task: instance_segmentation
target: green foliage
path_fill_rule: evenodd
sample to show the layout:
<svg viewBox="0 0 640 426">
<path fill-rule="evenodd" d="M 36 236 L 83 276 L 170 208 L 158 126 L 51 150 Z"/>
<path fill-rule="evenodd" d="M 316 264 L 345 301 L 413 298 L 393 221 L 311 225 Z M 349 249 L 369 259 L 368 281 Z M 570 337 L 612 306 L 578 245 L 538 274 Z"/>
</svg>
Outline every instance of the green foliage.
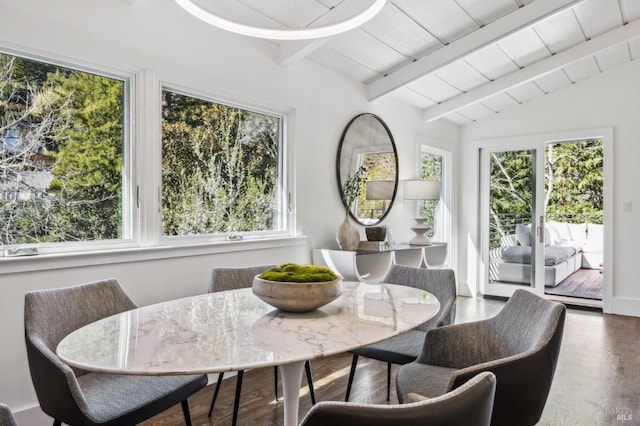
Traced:
<svg viewBox="0 0 640 426">
<path fill-rule="evenodd" d="M 396 155 L 392 152 L 381 152 L 363 155 L 363 164 L 365 171 L 362 181 L 359 187 L 358 198 L 358 217 L 377 217 L 386 209 L 388 200 L 368 200 L 366 196 L 366 182 L 379 181 L 394 182 L 396 179 Z"/>
<path fill-rule="evenodd" d="M 348 208 L 351 209 L 355 200 L 359 197 L 365 182 L 364 177 L 365 172 L 366 173 L 367 169 L 366 165 L 362 164 L 359 168 L 353 175 L 348 175 L 342 187 L 345 198 L 347 202 Z"/>
<path fill-rule="evenodd" d="M 442 181 L 442 156 L 440 155 L 428 153 L 423 151 L 421 154 L 421 169 L 420 178 L 423 180 L 431 180 Z M 427 233 L 428 236 L 432 236 L 436 228 L 435 220 L 436 214 L 440 200 L 424 200 L 422 203 L 422 207 L 420 215 L 426 219 L 425 223 L 430 229 Z"/>
<path fill-rule="evenodd" d="M 301 265 L 293 263 L 287 263 L 285 264 L 270 268 L 258 276 L 265 280 L 281 282 L 294 282 L 298 283 L 319 282 L 333 281 L 339 278 L 333 271 L 326 267 L 311 265 Z"/>
<path fill-rule="evenodd" d="M 175 93 L 164 92 L 165 103 L 162 124 L 163 146 L 162 152 L 163 228 L 165 235 L 187 235 L 217 233 L 232 231 L 253 231 L 270 230 L 275 227 L 276 213 L 277 165 L 279 120 L 276 118 L 206 101 Z"/>
<path fill-rule="evenodd" d="M 546 145 L 545 162 L 545 196 L 544 205 L 547 219 L 571 223 L 602 223 L 603 203 L 603 144 L 601 140 L 585 140 L 580 141 L 550 144 Z M 517 223 L 531 223 L 533 195 L 533 158 L 532 151 L 524 151 L 509 151 L 493 153 L 491 157 L 490 222 L 491 247 L 499 247 L 501 237 L 514 232 Z"/>
<path fill-rule="evenodd" d="M 12 191 L 14 198 L 0 208 L 0 218 L 3 228 L 3 243 L 11 244 L 119 238 L 121 225 L 120 201 L 122 164 L 122 102 L 123 82 L 8 55 L 0 55 L 0 63 L 4 72 L 0 74 L 1 104 L 6 106 L 0 110 L 0 136 L 10 129 L 19 136 L 19 144 L 13 152 L 4 151 L 0 157 L 1 184 Z M 47 188 L 23 182 L 25 175 L 39 182 L 51 179 L 51 186 Z"/>
<path fill-rule="evenodd" d="M 54 129 L 54 139 L 58 145 L 58 151 L 50 153 L 55 159 L 55 165 L 52 170 L 53 179 L 49 190 L 58 194 L 58 202 L 53 205 L 52 213 L 57 218 L 60 230 L 70 238 L 80 240 L 116 239 L 121 237 L 122 227 L 122 213 L 121 209 L 123 158 L 123 105 L 124 83 L 118 80 L 81 72 L 57 72 L 49 74 L 47 84 L 53 87 L 59 101 L 68 100 L 69 122 Z"/>
</svg>

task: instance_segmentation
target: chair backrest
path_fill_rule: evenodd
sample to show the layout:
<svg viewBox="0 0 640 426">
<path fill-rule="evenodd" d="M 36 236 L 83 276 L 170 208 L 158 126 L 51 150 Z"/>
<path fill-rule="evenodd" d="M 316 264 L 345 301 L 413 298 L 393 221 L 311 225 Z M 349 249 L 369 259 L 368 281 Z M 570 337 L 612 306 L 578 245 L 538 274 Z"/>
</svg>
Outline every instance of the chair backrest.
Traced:
<svg viewBox="0 0 640 426">
<path fill-rule="evenodd" d="M 421 289 L 434 294 L 441 304 L 440 312 L 432 319 L 418 327 L 419 330 L 426 331 L 439 326 L 453 324 L 455 320 L 456 282 L 454 271 L 450 269 L 436 269 L 418 268 L 394 264 L 389 269 L 382 281 L 387 283 L 404 285 Z"/>
<path fill-rule="evenodd" d="M 400 405 L 381 405 L 323 401 L 314 405 L 302 421 L 301 426 L 349 426 L 356 425 L 379 426 L 394 426 L 398 425 L 409 426 L 438 425 L 461 426 L 488 426 L 491 420 L 496 383 L 496 377 L 491 372 L 485 372 L 479 374 L 460 387 L 442 396 L 429 399 L 414 395 L 405 396 L 406 401 L 412 400 L 417 401 Z"/>
<path fill-rule="evenodd" d="M 77 329 L 102 318 L 136 308 L 135 304 L 114 278 L 72 287 L 41 290 L 29 292 L 25 295 L 25 337 L 29 366 L 33 384 L 42 410 L 50 416 L 60 419 L 76 419 L 79 409 L 86 410 L 87 404 L 80 390 L 76 377 L 87 373 L 78 369 L 73 369 L 59 359 L 55 352 L 58 343 L 67 335 Z"/>
<path fill-rule="evenodd" d="M 528 352 L 540 348 L 551 340 L 552 335 L 557 331 L 558 324 L 565 309 L 563 305 L 542 298 L 529 291 L 522 289 L 517 289 L 501 310 L 492 320 L 494 324 L 494 331 L 503 351 L 502 357 Z"/>
<path fill-rule="evenodd" d="M 0 426 L 18 426 L 18 423 L 13 414 L 11 410 L 6 404 L 0 403 Z"/>
<path fill-rule="evenodd" d="M 470 370 L 455 377 L 453 388 L 463 383 L 480 369 L 493 372 L 497 378 L 497 384 L 492 425 L 534 425 L 539 421 L 546 402 L 553 379 L 559 355 L 563 331 L 566 309 L 562 304 L 546 300 L 524 289 L 517 289 L 497 316 L 485 321 L 493 343 L 484 341 L 478 336 L 473 344 L 500 348 L 497 353 L 501 357 L 472 368 L 460 371 Z"/>
<path fill-rule="evenodd" d="M 272 265 L 264 265 L 244 267 L 215 267 L 212 271 L 208 291 L 209 293 L 251 287 L 253 283 L 253 278 L 268 269 L 277 265 Z"/>
</svg>

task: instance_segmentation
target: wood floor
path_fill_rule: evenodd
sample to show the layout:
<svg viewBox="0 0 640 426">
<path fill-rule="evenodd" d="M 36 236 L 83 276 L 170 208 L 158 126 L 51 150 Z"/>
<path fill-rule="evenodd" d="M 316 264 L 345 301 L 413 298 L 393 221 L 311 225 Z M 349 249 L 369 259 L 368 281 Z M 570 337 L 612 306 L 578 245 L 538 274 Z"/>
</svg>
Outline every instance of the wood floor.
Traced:
<svg viewBox="0 0 640 426">
<path fill-rule="evenodd" d="M 603 275 L 601 270 L 597 269 L 579 269 L 564 280 L 555 287 L 545 287 L 545 294 L 555 295 L 587 299 L 602 300 L 603 294 Z"/>
<path fill-rule="evenodd" d="M 539 425 L 640 425 L 640 318 L 601 314 L 601 313 L 570 309 L 567 316 L 560 356 L 553 385 Z M 282 399 L 274 403 L 272 367 L 245 372 L 238 425 L 281 425 L 283 421 Z M 312 361 L 317 400 L 343 400 L 351 359 L 350 353 Z M 210 420 L 207 415 L 214 387 L 210 385 L 189 399 L 194 425 L 231 425 L 231 416 L 235 377 L 223 383 L 213 416 Z M 386 404 L 386 364 L 360 357 L 351 395 L 351 401 Z M 466 322 L 493 316 L 504 304 L 499 300 L 462 298 L 458 301 L 456 322 Z M 184 419 L 179 405 L 144 423 L 144 425 L 184 425 Z M 311 406 L 304 377 L 300 401 L 300 419 Z M 393 383 L 390 403 L 397 403 Z"/>
</svg>

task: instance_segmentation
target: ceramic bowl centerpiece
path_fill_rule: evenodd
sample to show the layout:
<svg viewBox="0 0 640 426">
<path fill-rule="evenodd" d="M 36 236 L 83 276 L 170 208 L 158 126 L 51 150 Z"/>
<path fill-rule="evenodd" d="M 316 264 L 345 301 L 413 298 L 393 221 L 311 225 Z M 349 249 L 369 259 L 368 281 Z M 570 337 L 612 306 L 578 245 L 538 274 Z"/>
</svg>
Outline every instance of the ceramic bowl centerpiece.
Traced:
<svg viewBox="0 0 640 426">
<path fill-rule="evenodd" d="M 314 265 L 303 265 L 289 263 L 270 268 L 254 278 L 252 290 L 255 295 L 265 302 L 283 311 L 290 312 L 308 312 L 324 306 L 337 298 L 341 295 L 341 279 L 332 271 L 328 268 Z"/>
</svg>

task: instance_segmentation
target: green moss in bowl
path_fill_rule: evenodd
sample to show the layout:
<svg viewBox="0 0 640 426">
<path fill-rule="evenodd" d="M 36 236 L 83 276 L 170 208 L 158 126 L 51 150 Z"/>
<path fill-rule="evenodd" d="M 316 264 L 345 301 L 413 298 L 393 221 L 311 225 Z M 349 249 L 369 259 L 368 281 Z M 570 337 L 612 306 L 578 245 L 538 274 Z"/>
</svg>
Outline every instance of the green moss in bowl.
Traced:
<svg viewBox="0 0 640 426">
<path fill-rule="evenodd" d="M 315 282 L 324 282 L 337 280 L 339 278 L 330 268 L 314 265 L 303 265 L 292 263 L 286 263 L 269 269 L 259 275 L 259 278 L 270 281 L 284 282 L 310 283 Z"/>
</svg>

